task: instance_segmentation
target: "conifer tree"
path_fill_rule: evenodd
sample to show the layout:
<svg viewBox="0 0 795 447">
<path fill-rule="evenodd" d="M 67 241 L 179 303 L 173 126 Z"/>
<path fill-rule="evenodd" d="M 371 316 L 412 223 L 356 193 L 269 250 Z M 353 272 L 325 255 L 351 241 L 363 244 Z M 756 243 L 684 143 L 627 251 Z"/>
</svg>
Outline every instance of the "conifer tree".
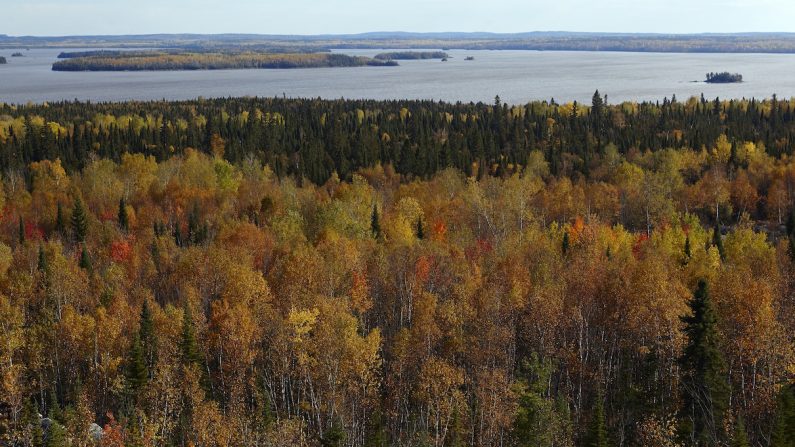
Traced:
<svg viewBox="0 0 795 447">
<path fill-rule="evenodd" d="M 725 255 L 722 237 L 719 225 L 716 224 L 713 231 L 713 243 L 718 250 L 721 260 L 725 260 Z"/>
<path fill-rule="evenodd" d="M 127 390 L 132 400 L 135 401 L 138 395 L 148 382 L 148 373 L 145 360 L 143 348 L 142 348 L 140 336 L 136 333 L 133 337 L 133 340 L 126 361 L 126 370 Z"/>
<path fill-rule="evenodd" d="M 371 233 L 375 239 L 380 239 L 381 235 L 380 219 L 378 209 L 376 203 L 373 206 L 371 217 Z"/>
<path fill-rule="evenodd" d="M 62 207 L 60 201 L 57 205 L 56 218 L 56 231 L 61 238 L 65 238 L 66 234 L 66 225 Z"/>
<path fill-rule="evenodd" d="M 43 273 L 47 272 L 48 268 L 48 264 L 45 251 L 44 250 L 42 245 L 39 246 L 38 254 L 38 258 L 37 267 L 38 271 Z"/>
<path fill-rule="evenodd" d="M 24 244 L 26 240 L 25 229 L 24 219 L 21 217 L 19 218 L 18 233 L 18 241 L 20 245 Z"/>
<path fill-rule="evenodd" d="M 716 445 L 724 440 L 723 425 L 723 418 L 728 405 L 729 386 L 725 374 L 725 363 L 719 345 L 716 315 L 712 305 L 706 281 L 700 280 L 696 291 L 690 303 L 691 315 L 682 318 L 687 344 L 680 359 L 683 375 L 681 383 L 684 404 L 681 413 L 682 426 L 680 430 L 689 443 L 696 445 Z"/>
<path fill-rule="evenodd" d="M 585 447 L 608 447 L 608 438 L 604 411 L 603 396 L 600 391 L 595 398 L 591 419 L 586 436 Z"/>
<path fill-rule="evenodd" d="M 732 440 L 732 447 L 750 447 L 747 434 L 742 416 L 739 416 L 736 423 L 734 428 L 734 432 Z"/>
<path fill-rule="evenodd" d="M 155 331 L 153 318 L 149 307 L 148 300 L 144 300 L 141 311 L 139 327 L 139 336 L 149 379 L 151 378 L 157 359 L 158 340 Z"/>
<path fill-rule="evenodd" d="M 90 272 L 92 269 L 91 259 L 86 246 L 83 244 L 80 258 L 79 263 L 79 267 L 85 270 Z"/>
<path fill-rule="evenodd" d="M 416 224 L 416 237 L 420 240 L 424 239 L 424 232 L 422 219 L 423 218 L 419 217 Z"/>
<path fill-rule="evenodd" d="M 75 201 L 74 207 L 71 218 L 71 224 L 74 240 L 79 243 L 85 242 L 87 234 L 87 228 L 88 226 L 86 213 L 80 198 L 78 197 Z"/>
<path fill-rule="evenodd" d="M 127 210 L 126 202 L 124 198 L 121 198 L 119 202 L 118 219 L 118 225 L 125 233 L 129 231 L 129 220 Z"/>
<path fill-rule="evenodd" d="M 570 247 L 570 240 L 568 232 L 564 232 L 563 238 L 561 246 L 562 252 L 564 256 L 567 254 Z"/>
<path fill-rule="evenodd" d="M 30 447 L 43 447 L 44 443 L 44 436 L 41 422 L 34 400 L 28 400 L 23 408 L 21 419 L 22 424 L 25 430 L 26 445 Z"/>
<path fill-rule="evenodd" d="M 770 447 L 789 447 L 795 445 L 795 390 L 792 385 L 784 385 L 779 393 L 777 400 L 776 413 Z"/>
<path fill-rule="evenodd" d="M 691 257 L 692 256 L 691 249 L 691 244 L 689 236 L 687 234 L 684 246 L 684 250 L 685 260 L 688 261 Z"/>
</svg>

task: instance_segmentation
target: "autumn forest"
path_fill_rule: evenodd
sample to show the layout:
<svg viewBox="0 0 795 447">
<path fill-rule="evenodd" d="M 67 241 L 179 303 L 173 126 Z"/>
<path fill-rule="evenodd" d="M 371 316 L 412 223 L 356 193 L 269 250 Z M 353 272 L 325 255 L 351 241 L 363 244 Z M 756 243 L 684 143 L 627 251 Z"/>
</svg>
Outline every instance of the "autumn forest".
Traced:
<svg viewBox="0 0 795 447">
<path fill-rule="evenodd" d="M 0 107 L 0 446 L 36 446 L 324 446 L 507 446 L 794 446 L 795 438 L 795 100 L 664 99 L 658 102 L 612 104 L 597 91 L 589 104 L 540 101 L 522 105 L 395 101 L 244 98 L 112 103 L 61 102 Z"/>
</svg>

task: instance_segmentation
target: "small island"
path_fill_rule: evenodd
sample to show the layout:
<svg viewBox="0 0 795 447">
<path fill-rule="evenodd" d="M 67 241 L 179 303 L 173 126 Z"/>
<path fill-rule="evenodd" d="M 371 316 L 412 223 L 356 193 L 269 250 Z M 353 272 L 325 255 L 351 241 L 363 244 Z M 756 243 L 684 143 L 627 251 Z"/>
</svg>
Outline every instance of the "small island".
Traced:
<svg viewBox="0 0 795 447">
<path fill-rule="evenodd" d="M 0 64 L 6 64 L 7 62 L 6 58 L 2 56 L 0 56 Z"/>
<path fill-rule="evenodd" d="M 416 51 L 405 51 L 401 52 L 390 52 L 377 54 L 374 58 L 378 60 L 414 60 L 437 59 L 445 59 L 449 57 L 448 53 L 441 51 L 430 51 L 426 52 Z"/>
<path fill-rule="evenodd" d="M 11 57 L 24 57 L 24 54 L 20 52 L 16 52 L 12 54 Z"/>
<path fill-rule="evenodd" d="M 473 61 L 474 59 L 474 57 L 472 56 L 467 56 L 465 59 L 465 61 Z"/>
<path fill-rule="evenodd" d="M 193 70 L 246 69 L 280 69 L 303 68 L 381 66 L 395 66 L 399 64 L 392 60 L 380 60 L 366 57 L 332 53 L 272 53 L 250 52 L 189 52 L 143 51 L 139 52 L 129 51 L 114 53 L 103 53 L 85 56 L 63 58 L 52 65 L 52 71 L 160 71 Z"/>
<path fill-rule="evenodd" d="M 719 73 L 708 73 L 706 76 L 706 83 L 739 83 L 743 82 L 743 75 L 736 73 L 723 72 Z"/>
</svg>

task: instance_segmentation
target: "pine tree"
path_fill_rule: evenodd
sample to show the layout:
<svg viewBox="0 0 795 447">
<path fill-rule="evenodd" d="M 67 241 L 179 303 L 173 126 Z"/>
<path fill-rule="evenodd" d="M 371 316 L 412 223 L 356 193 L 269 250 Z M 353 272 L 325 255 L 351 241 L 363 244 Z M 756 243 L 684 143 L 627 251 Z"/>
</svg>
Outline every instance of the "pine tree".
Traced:
<svg viewBox="0 0 795 447">
<path fill-rule="evenodd" d="M 692 256 L 691 249 L 691 244 L 689 236 L 687 234 L 684 246 L 684 250 L 685 260 L 688 261 L 691 257 Z"/>
<path fill-rule="evenodd" d="M 564 256 L 567 254 L 570 247 L 570 240 L 568 232 L 564 232 L 563 238 L 561 246 L 562 252 Z"/>
<path fill-rule="evenodd" d="M 180 351 L 181 349 L 183 363 L 188 364 L 195 364 L 201 366 L 202 358 L 197 345 L 193 320 L 190 306 L 186 303 L 183 316 L 182 335 L 180 343 Z"/>
<path fill-rule="evenodd" d="M 423 240 L 424 238 L 424 232 L 422 219 L 423 218 L 419 217 L 416 224 L 416 236 L 419 240 Z"/>
<path fill-rule="evenodd" d="M 725 254 L 723 244 L 722 237 L 719 225 L 716 224 L 713 231 L 713 243 L 718 250 L 721 260 L 724 261 L 725 259 Z"/>
<path fill-rule="evenodd" d="M 343 446 L 346 436 L 339 423 L 334 423 L 323 435 L 320 441 L 321 447 L 339 447 Z"/>
<path fill-rule="evenodd" d="M 44 273 L 48 271 L 48 264 L 46 254 L 44 250 L 42 245 L 39 245 L 38 256 L 37 268 L 39 272 Z"/>
<path fill-rule="evenodd" d="M 741 415 L 740 415 L 737 420 L 734 431 L 733 438 L 731 443 L 732 447 L 750 447 L 747 434 L 745 427 L 744 421 Z"/>
<path fill-rule="evenodd" d="M 26 240 L 25 227 L 24 220 L 21 216 L 19 219 L 18 232 L 18 241 L 20 245 L 24 244 Z"/>
<path fill-rule="evenodd" d="M 373 206 L 371 217 L 371 233 L 375 239 L 380 239 L 381 235 L 380 219 L 378 209 L 376 203 Z"/>
<path fill-rule="evenodd" d="M 56 218 L 56 231 L 61 238 L 65 238 L 66 234 L 66 225 L 62 207 L 60 201 L 57 205 Z"/>
<path fill-rule="evenodd" d="M 585 439 L 585 447 L 608 447 L 608 438 L 604 411 L 603 396 L 600 391 L 595 398 L 591 419 Z"/>
<path fill-rule="evenodd" d="M 54 420 L 53 419 L 50 423 L 47 435 L 46 447 L 65 447 L 69 445 L 67 438 L 67 433 L 65 427 L 59 423 Z"/>
<path fill-rule="evenodd" d="M 141 311 L 139 327 L 139 336 L 144 356 L 145 363 L 148 373 L 148 377 L 151 378 L 157 359 L 158 340 L 155 331 L 153 318 L 149 306 L 148 301 L 144 300 Z"/>
<path fill-rule="evenodd" d="M 125 199 L 121 198 L 119 202 L 118 219 L 118 225 L 125 233 L 129 231 L 129 220 L 127 212 L 127 207 Z"/>
<path fill-rule="evenodd" d="M 81 256 L 79 262 L 79 267 L 89 272 L 92 270 L 92 266 L 90 256 L 88 252 L 87 248 L 84 243 L 82 246 Z"/>
<path fill-rule="evenodd" d="M 777 399 L 776 415 L 773 430 L 770 447 L 790 447 L 795 445 L 795 388 L 791 385 L 785 385 L 782 388 Z"/>
<path fill-rule="evenodd" d="M 725 374 L 725 363 L 720 349 L 717 328 L 717 318 L 712 305 L 706 281 L 700 279 L 696 292 L 689 304 L 692 315 L 681 318 L 685 325 L 684 332 L 687 338 L 687 344 L 680 360 L 683 375 L 681 383 L 684 403 L 681 416 L 683 423 L 681 429 L 683 436 L 696 445 L 716 445 L 724 439 L 723 426 L 723 418 L 728 405 L 729 386 Z"/>
<path fill-rule="evenodd" d="M 23 408 L 21 419 L 22 424 L 25 430 L 26 445 L 30 447 L 43 447 L 44 441 L 44 436 L 41 422 L 34 400 L 28 400 Z"/>
<path fill-rule="evenodd" d="M 133 337 L 131 347 L 126 360 L 126 372 L 127 390 L 133 401 L 137 400 L 137 396 L 146 385 L 148 380 L 148 373 L 145 360 L 143 348 L 142 348 L 140 336 L 136 333 Z"/>
<path fill-rule="evenodd" d="M 86 213 L 80 198 L 78 197 L 75 202 L 71 218 L 71 224 L 74 240 L 79 243 L 85 242 L 87 234 L 87 228 L 88 226 Z"/>
</svg>

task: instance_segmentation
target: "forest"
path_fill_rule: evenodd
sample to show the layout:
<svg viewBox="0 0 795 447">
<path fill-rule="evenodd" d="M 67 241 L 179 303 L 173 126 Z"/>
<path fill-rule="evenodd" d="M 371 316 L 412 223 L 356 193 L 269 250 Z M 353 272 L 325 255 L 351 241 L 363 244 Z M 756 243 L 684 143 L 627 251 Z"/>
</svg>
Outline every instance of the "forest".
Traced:
<svg viewBox="0 0 795 447">
<path fill-rule="evenodd" d="M 418 51 L 405 51 L 403 52 L 390 52 L 377 54 L 374 58 L 380 60 L 407 60 L 430 59 L 442 59 L 450 57 L 446 52 L 440 51 L 416 52 Z"/>
<path fill-rule="evenodd" d="M 275 98 L 202 99 L 182 102 L 60 103 L 0 106 L 0 210 L 0 444 L 15 446 L 729 446 L 791 446 L 795 441 L 795 162 L 792 158 L 795 100 L 726 100 L 698 98 L 612 105 L 597 91 L 589 105 L 540 101 L 524 105 L 443 103 L 432 101 L 364 101 Z"/>
<path fill-rule="evenodd" d="M 743 76 L 738 73 L 731 73 L 727 72 L 715 73 L 711 72 L 706 74 L 706 83 L 739 83 L 743 82 Z"/>
<path fill-rule="evenodd" d="M 280 69 L 334 67 L 379 66 L 394 66 L 398 64 L 392 60 L 385 61 L 359 56 L 352 56 L 336 53 L 274 53 L 252 52 L 224 52 L 156 51 L 134 52 L 125 51 L 111 52 L 88 52 L 83 55 L 61 53 L 61 59 L 53 64 L 52 70 L 57 71 L 148 71 L 181 70 L 253 69 Z"/>
</svg>

